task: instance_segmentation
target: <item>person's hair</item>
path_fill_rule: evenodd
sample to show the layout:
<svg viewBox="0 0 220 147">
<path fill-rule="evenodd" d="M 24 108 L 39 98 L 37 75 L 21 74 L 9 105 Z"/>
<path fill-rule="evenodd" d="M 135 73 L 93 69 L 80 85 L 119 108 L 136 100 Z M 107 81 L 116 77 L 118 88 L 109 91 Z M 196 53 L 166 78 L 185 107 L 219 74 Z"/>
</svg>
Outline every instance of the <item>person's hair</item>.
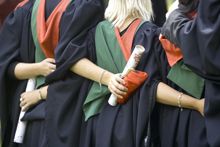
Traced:
<svg viewBox="0 0 220 147">
<path fill-rule="evenodd" d="M 115 26 L 119 26 L 123 24 L 127 17 L 135 17 L 140 18 L 149 22 L 153 15 L 152 5 L 151 0 L 109 0 L 108 7 L 106 8 L 105 15 L 105 19 L 111 22 Z"/>
</svg>

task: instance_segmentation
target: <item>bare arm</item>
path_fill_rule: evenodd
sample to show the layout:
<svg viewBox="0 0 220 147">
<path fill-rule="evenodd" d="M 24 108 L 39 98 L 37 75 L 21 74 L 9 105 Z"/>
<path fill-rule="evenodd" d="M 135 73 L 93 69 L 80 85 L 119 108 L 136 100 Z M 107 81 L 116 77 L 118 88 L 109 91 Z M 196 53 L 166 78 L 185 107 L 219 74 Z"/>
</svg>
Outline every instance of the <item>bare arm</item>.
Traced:
<svg viewBox="0 0 220 147">
<path fill-rule="evenodd" d="M 108 86 L 109 90 L 118 97 L 120 98 L 124 95 L 126 94 L 127 88 L 123 85 L 124 81 L 118 74 L 114 75 L 113 73 L 107 71 L 106 70 L 102 76 L 102 74 L 104 69 L 101 68 L 96 65 L 89 60 L 85 58 L 79 61 L 71 67 L 71 71 L 81 76 L 97 82 L 100 82 L 105 85 Z M 173 106 L 178 106 L 178 99 L 177 99 L 180 93 L 167 85 L 163 83 L 158 84 L 157 95 L 157 102 Z M 203 114 L 204 103 L 204 99 L 202 100 L 198 100 L 190 96 L 183 94 L 181 100 L 181 105 L 183 108 L 187 108 L 196 110 Z"/>
<path fill-rule="evenodd" d="M 86 78 L 97 82 L 101 82 L 104 85 L 112 87 L 115 90 L 109 90 L 117 93 L 114 93 L 119 96 L 126 94 L 125 91 L 128 89 L 120 84 L 117 83 L 123 83 L 124 81 L 116 74 L 114 74 L 101 68 L 93 63 L 89 60 L 85 58 L 80 60 L 78 62 L 71 67 L 71 71 L 81 76 Z M 22 109 L 22 111 L 26 111 L 27 110 L 31 107 L 37 104 L 39 101 L 44 100 L 47 98 L 47 92 L 48 86 L 45 86 L 41 88 L 30 92 L 25 92 L 21 94 L 20 102 L 20 106 Z"/>
<path fill-rule="evenodd" d="M 71 67 L 71 71 L 81 76 L 94 81 L 99 82 L 100 82 L 104 85 L 108 86 L 108 84 L 110 80 L 112 75 L 115 75 L 111 73 L 107 71 L 106 70 L 102 77 L 101 82 L 100 80 L 101 75 L 104 69 L 101 68 L 93 63 L 89 60 L 85 58 L 78 61 L 78 62 Z"/>
<path fill-rule="evenodd" d="M 162 83 L 159 83 L 157 90 L 157 102 L 168 105 L 175 106 L 179 107 L 179 103 L 180 101 L 181 107 L 191 109 L 198 111 L 203 115 L 204 103 L 204 99 L 200 100 L 197 99 L 188 95 L 182 94 L 178 91 L 161 82 Z M 179 101 L 178 99 L 178 97 L 180 97 Z"/>
<path fill-rule="evenodd" d="M 38 76 L 46 76 L 55 70 L 56 66 L 55 65 L 55 60 L 51 58 L 48 58 L 42 61 L 43 62 L 35 63 L 19 63 L 15 66 L 14 73 L 15 77 L 18 79 L 22 80 L 32 78 Z"/>
<path fill-rule="evenodd" d="M 116 74 L 114 74 L 101 68 L 93 63 L 89 60 L 85 58 L 78 61 L 78 62 L 71 67 L 71 71 L 81 76 L 91 80 L 102 84 L 108 86 L 110 91 L 114 94 L 119 97 L 123 97 L 120 95 L 125 95 L 127 90 L 127 88 L 122 85 L 125 83 L 123 79 L 122 79 Z"/>
<path fill-rule="evenodd" d="M 156 101 L 160 103 L 177 107 L 179 107 L 180 104 L 182 108 L 186 108 L 191 109 L 198 111 L 203 115 L 204 115 L 204 99 L 199 100 L 195 98 L 185 94 L 183 94 L 167 85 L 161 82 L 158 85 L 157 90 Z M 125 92 L 116 87 L 120 87 L 116 85 L 120 85 L 121 88 L 124 85 L 116 81 L 116 84 L 111 81 L 110 81 L 109 85 L 112 87 L 110 91 L 115 94 L 115 92 L 118 96 L 119 94 L 122 98 L 122 94 L 119 92 Z M 118 75 L 114 76 L 117 77 Z M 120 98 L 119 95 L 118 97 Z"/>
</svg>

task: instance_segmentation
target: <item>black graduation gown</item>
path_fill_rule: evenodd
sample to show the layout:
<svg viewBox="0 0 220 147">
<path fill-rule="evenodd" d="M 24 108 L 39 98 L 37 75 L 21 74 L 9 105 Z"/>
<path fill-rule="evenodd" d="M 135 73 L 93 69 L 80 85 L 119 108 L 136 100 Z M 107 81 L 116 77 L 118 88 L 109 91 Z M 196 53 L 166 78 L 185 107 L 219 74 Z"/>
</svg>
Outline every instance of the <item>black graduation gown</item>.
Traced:
<svg viewBox="0 0 220 147">
<path fill-rule="evenodd" d="M 61 19 L 60 30 L 60 37 L 58 45 L 55 51 L 55 58 L 57 66 L 57 70 L 50 77 L 47 84 L 52 84 L 48 91 L 48 97 L 47 101 L 39 104 L 32 110 L 26 114 L 26 120 L 29 120 L 29 125 L 27 131 L 27 135 L 25 142 L 22 147 L 43 147 L 47 146 L 52 147 L 57 146 L 61 147 L 70 146 L 79 146 L 78 144 L 79 138 L 76 137 L 74 138 L 70 136 L 80 136 L 80 130 L 81 122 L 77 114 L 75 119 L 69 119 L 74 122 L 69 125 L 65 124 L 64 128 L 59 124 L 56 129 L 51 131 L 56 131 L 56 133 L 50 131 L 55 128 L 53 128 L 53 124 L 56 124 L 56 116 L 51 123 L 51 117 L 57 114 L 54 109 L 59 110 L 58 107 L 54 107 L 54 103 L 57 97 L 61 98 L 67 94 L 67 98 L 73 98 L 67 93 L 72 94 L 72 91 L 68 88 L 63 91 L 57 89 L 56 85 L 64 87 L 63 86 L 64 83 L 71 87 L 72 83 L 72 79 L 69 80 L 68 74 L 60 75 L 58 74 L 62 72 L 64 73 L 69 71 L 69 67 L 64 69 L 63 70 L 62 62 L 67 63 L 66 60 L 71 57 L 76 55 L 71 51 L 76 47 L 72 45 L 75 45 L 79 48 L 75 49 L 83 53 L 85 52 L 81 51 L 84 48 L 83 43 L 86 37 L 87 31 L 95 25 L 99 21 L 103 18 L 104 10 L 103 2 L 101 0 L 91 1 L 77 0 L 71 2 L 67 9 L 64 13 Z M 62 139 L 54 138 L 53 134 L 56 135 L 58 129 L 60 131 L 60 127 L 62 128 L 61 132 L 69 130 L 68 139 L 63 141 Z M 59 0 L 51 4 L 51 1 L 47 1 L 46 6 L 46 16 L 48 17 L 55 7 L 59 2 Z M 78 103 L 74 103 L 79 107 L 75 109 L 77 113 L 81 108 Z M 63 120 L 62 118 L 61 123 L 66 123 L 64 115 L 62 113 Z M 71 115 L 75 113 L 72 111 L 70 107 L 66 110 L 70 111 Z M 67 79 L 66 84 L 62 79 Z M 56 80 L 61 80 L 62 85 Z M 56 90 L 56 94 L 52 91 Z M 68 45 L 71 40 L 71 45 Z M 69 49 L 65 50 L 66 46 Z M 69 62 L 67 66 L 70 66 Z M 45 110 L 45 104 L 47 105 Z M 71 126 L 71 129 L 68 127 Z M 51 108 L 53 109 L 51 112 Z M 51 81 L 49 80 L 54 79 Z M 72 77 L 72 75 L 69 76 Z"/>
<path fill-rule="evenodd" d="M 166 0 L 151 0 L 152 2 L 153 11 L 154 15 L 152 16 L 154 16 L 153 21 L 156 25 L 161 26 L 163 25 L 166 20 L 166 15 L 167 9 Z"/>
<path fill-rule="evenodd" d="M 157 113 L 154 115 L 157 115 L 157 119 L 154 121 L 158 121 L 158 130 L 157 134 L 158 140 L 160 147 L 208 147 L 206 128 L 205 124 L 205 120 L 203 116 L 198 112 L 194 110 L 188 109 L 183 109 L 183 111 L 181 111 L 178 107 L 174 107 L 166 105 L 159 104 L 157 107 Z M 173 88 L 186 94 L 189 94 L 173 84 L 168 84 L 173 87 Z"/>
<path fill-rule="evenodd" d="M 49 147 L 79 147 L 80 135 L 81 129 L 81 125 L 83 125 L 83 119 L 82 106 L 88 90 L 89 81 L 71 72 L 70 71 L 70 67 L 78 61 L 83 58 L 88 58 L 93 61 L 94 59 L 94 54 L 89 50 L 87 50 L 87 46 L 90 46 L 86 42 L 88 34 L 88 30 L 92 29 L 97 23 L 103 19 L 104 13 L 104 4 L 102 0 L 76 0 L 75 3 L 72 3 L 64 14 L 61 21 L 61 37 L 58 45 L 55 51 L 55 56 L 57 68 L 52 74 L 48 76 L 46 80 L 49 85 L 48 92 L 48 96 L 46 102 L 46 133 Z"/>
<path fill-rule="evenodd" d="M 176 147 L 176 146 L 181 147 L 192 147 L 196 146 L 203 147 L 207 147 L 208 145 L 206 134 L 205 120 L 200 113 L 195 111 L 196 110 L 185 109 L 181 112 L 179 108 L 170 106 L 163 105 L 159 105 L 158 108 L 158 116 L 159 116 L 158 120 L 159 124 L 158 123 L 159 133 L 158 131 L 159 136 L 160 146 L 163 147 L 168 147 L 166 146 L 173 147 L 171 146 Z M 183 14 L 196 9 L 197 7 L 197 1 L 190 1 L 190 2 L 187 6 L 181 5 L 179 5 L 179 10 L 183 12 Z M 190 95 L 190 94 L 182 90 L 173 84 L 171 82 L 172 87 L 186 94 Z M 171 38 L 166 36 L 167 39 Z M 204 94 L 201 96 L 204 97 Z"/>
<path fill-rule="evenodd" d="M 82 140 L 82 147 L 120 147 L 124 146 L 129 147 L 143 147 L 147 141 L 152 136 L 145 137 L 148 135 L 150 135 L 148 131 L 149 126 L 148 122 L 153 108 L 155 103 L 156 92 L 158 83 L 162 81 L 166 83 L 166 75 L 169 68 L 165 55 L 161 46 L 158 39 L 158 28 L 154 25 L 149 22 L 145 22 L 139 29 L 136 34 L 133 42 L 132 49 L 137 45 L 143 45 L 146 50 L 143 55 L 137 69 L 148 73 L 148 78 L 140 88 L 130 97 L 128 102 L 123 105 L 119 105 L 115 107 L 110 106 L 107 101 L 110 95 L 107 96 L 103 108 L 99 114 L 92 117 L 88 119 L 86 123 L 85 130 Z M 90 41 L 94 43 L 91 47 L 95 48 L 94 38 Z"/>
<path fill-rule="evenodd" d="M 219 59 L 220 55 L 219 37 L 220 25 L 220 18 L 219 16 L 220 4 L 218 0 L 212 0 L 208 1 L 201 1 L 198 10 L 198 16 L 194 20 L 190 20 L 184 15 L 177 10 L 173 12 L 163 28 L 163 34 L 170 37 L 168 38 L 177 44 L 181 49 L 183 53 L 184 59 L 185 64 L 189 67 L 195 72 L 206 79 L 205 84 L 205 113 L 205 121 L 207 134 L 207 138 L 210 146 L 215 147 L 220 146 L 220 137 L 219 133 L 220 127 L 219 128 L 220 116 L 220 98 L 219 100 L 220 92 L 219 93 L 220 85 L 220 63 Z"/>
<path fill-rule="evenodd" d="M 19 145 L 19 147 L 45 147 L 47 146 L 47 142 L 45 122 L 45 101 L 41 101 L 41 102 L 29 110 L 28 111 L 22 119 L 28 121 L 27 130 L 26 128 L 25 136 L 23 144 Z M 45 14 L 45 18 L 47 19 L 56 7 L 59 4 L 60 0 L 54 0 L 53 3 L 49 0 L 46 1 Z M 61 29 L 60 27 L 59 29 Z"/>
<path fill-rule="evenodd" d="M 14 86 L 15 92 L 9 91 L 9 95 L 5 94 L 5 97 L 2 97 L 2 101 L 5 103 L 0 103 L 7 106 L 3 106 L 3 113 L 8 111 L 12 114 L 7 114 L 7 117 L 5 114 L 1 115 L 6 119 L 9 119 L 7 127 L 6 139 L 4 139 L 4 147 L 9 147 L 9 143 L 11 146 L 30 147 L 42 147 L 46 146 L 45 119 L 45 102 L 41 102 L 26 112 L 25 116 L 23 118 L 24 121 L 28 121 L 28 124 L 26 130 L 24 139 L 23 144 L 17 144 L 13 143 L 14 131 L 15 131 L 20 110 L 19 105 L 20 94 L 25 91 L 26 84 L 26 80 L 22 81 L 16 80 L 15 76 L 12 82 L 6 79 L 6 83 L 10 83 L 9 86 Z M 4 64 L 4 68 L 10 71 L 8 75 L 7 71 L 3 76 L 13 75 L 15 65 L 19 62 L 34 62 L 34 55 L 35 49 L 32 38 L 31 27 L 31 19 L 32 7 L 34 2 L 31 1 L 23 7 L 14 12 L 15 13 L 21 12 L 17 15 L 11 14 L 9 17 L 10 19 L 6 21 L 6 26 L 4 29 L 3 27 L 2 38 L 4 34 L 8 34 L 7 39 L 9 40 L 8 42 L 3 40 L 2 47 L 7 46 L 12 47 L 6 52 L 2 52 L 1 56 L 5 56 L 7 52 L 10 59 L 7 64 Z M 53 1 L 53 4 L 48 0 L 46 3 L 45 14 L 47 15 L 44 17 L 48 18 L 60 0 Z M 15 29 L 17 34 L 13 36 L 10 33 L 11 29 L 13 32 Z M 12 97 L 11 101 L 4 102 L 6 101 L 8 97 Z M 3 88 L 5 83 L 1 82 Z M 3 125 L 5 124 L 4 118 L 3 119 Z M 14 43 L 11 41 L 17 41 Z M 9 64 L 10 65 L 9 70 L 8 68 Z M 20 84 L 16 86 L 16 83 Z M 21 82 L 22 83 L 22 87 L 20 85 Z M 7 89 L 12 89 L 10 87 Z M 14 129 L 11 131 L 10 129 Z"/>
<path fill-rule="evenodd" d="M 10 147 L 14 145 L 12 144 L 15 130 L 20 110 L 19 103 L 20 105 L 20 94 L 25 91 L 27 80 L 17 80 L 14 75 L 14 68 L 17 62 L 24 62 L 28 63 L 33 62 L 34 58 L 34 48 L 30 28 L 30 23 L 31 9 L 33 4 L 32 0 L 24 6 L 16 10 L 10 14 L 6 19 L 0 34 L 0 70 L 1 68 L 0 76 L 0 93 L 1 95 L 0 100 L 1 100 L 0 104 L 0 108 L 2 129 L 3 143 L 3 147 Z"/>
</svg>

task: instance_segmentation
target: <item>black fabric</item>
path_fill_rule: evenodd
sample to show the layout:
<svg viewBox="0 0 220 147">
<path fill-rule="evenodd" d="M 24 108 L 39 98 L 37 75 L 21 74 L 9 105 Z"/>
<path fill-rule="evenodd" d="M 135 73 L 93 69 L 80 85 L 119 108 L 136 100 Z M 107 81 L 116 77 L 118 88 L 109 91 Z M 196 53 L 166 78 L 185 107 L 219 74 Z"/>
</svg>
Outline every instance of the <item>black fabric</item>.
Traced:
<svg viewBox="0 0 220 147">
<path fill-rule="evenodd" d="M 20 95 L 25 89 L 26 84 L 26 80 L 19 81 L 14 78 L 14 76 L 10 76 L 9 71 L 11 66 L 13 66 L 13 63 L 20 62 L 26 62 L 28 63 L 33 62 L 34 52 L 34 48 L 32 38 L 30 32 L 30 28 L 29 30 L 31 8 L 34 2 L 30 1 L 24 6 L 11 13 L 7 18 L 4 24 L 0 34 L 0 70 L 1 68 L 0 77 L 0 91 L 1 95 L 0 100 L 1 100 L 0 104 L 1 122 L 2 125 L 3 147 L 7 147 L 16 146 L 11 142 L 13 141 L 14 133 L 20 111 L 19 104 Z"/>
<path fill-rule="evenodd" d="M 45 16 L 46 21 L 55 8 L 59 3 L 61 0 L 53 0 L 52 2 L 48 0 L 46 0 Z"/>
<path fill-rule="evenodd" d="M 166 15 L 167 9 L 166 0 L 151 0 L 152 2 L 153 11 L 154 15 L 153 15 L 154 17 L 153 21 L 156 25 L 161 26 L 163 25 L 166 20 Z"/>
<path fill-rule="evenodd" d="M 13 10 L 16 6 L 21 0 L 1 0 L 0 3 L 0 30 L 2 27 L 2 25 L 5 19 L 10 12 L 13 11 Z"/>
<path fill-rule="evenodd" d="M 185 109 L 184 108 L 182 112 L 179 108 L 160 104 L 156 107 L 157 111 L 156 115 L 160 116 L 155 120 L 159 122 L 157 126 L 158 130 L 158 141 L 160 145 L 158 146 L 163 147 L 194 147 L 208 147 L 209 145 L 207 141 L 205 121 L 204 117 L 198 112 L 194 110 Z M 175 88 L 180 91 L 181 91 L 181 89 Z"/>
<path fill-rule="evenodd" d="M 28 123 L 23 144 L 19 145 L 19 147 L 46 147 L 47 145 L 46 131 L 45 124 L 45 104 L 46 106 L 45 101 L 41 101 L 41 102 L 28 110 L 22 120 L 27 121 L 28 121 Z M 53 11 L 59 3 L 60 2 L 59 0 L 55 1 L 52 4 L 50 0 L 46 0 L 45 14 L 47 18 L 48 18 Z M 29 26 L 31 24 L 30 20 L 29 22 Z M 31 19 L 31 18 L 32 17 L 28 18 Z M 28 27 L 31 28 L 31 26 Z M 28 32 L 31 33 L 31 32 L 32 31 Z"/>
<path fill-rule="evenodd" d="M 220 130 L 219 124 L 220 122 L 220 101 L 219 97 L 220 65 L 220 46 L 219 42 L 220 21 L 219 12 L 220 8 L 220 4 L 218 0 L 210 0 L 208 1 L 200 1 L 198 12 L 198 16 L 193 20 L 189 20 L 184 14 L 177 10 L 173 12 L 164 27 L 163 32 L 171 40 L 177 44 L 181 49 L 183 53 L 184 57 L 184 61 L 186 65 L 194 71 L 206 79 L 205 84 L 206 84 L 205 91 L 205 99 L 206 97 L 205 106 L 205 119 L 207 134 L 208 141 L 210 146 L 215 147 L 220 146 L 220 136 L 217 130 Z"/>
<path fill-rule="evenodd" d="M 136 44 L 144 46 L 146 50 L 143 55 L 141 61 L 138 66 L 136 70 L 141 70 L 147 72 L 149 76 L 145 83 L 131 96 L 126 104 L 113 107 L 108 104 L 107 101 L 110 95 L 107 96 L 104 105 L 103 110 L 97 115 L 91 118 L 87 121 L 84 130 L 86 131 L 82 134 L 81 147 L 119 147 L 123 146 L 130 147 L 141 147 L 145 146 L 146 137 L 148 133 L 148 123 L 150 115 L 149 113 L 149 109 L 153 108 L 154 104 L 157 86 L 159 81 L 163 81 L 166 82 L 166 75 L 168 68 L 168 64 L 166 60 L 165 55 L 159 43 L 157 32 L 157 27 L 149 22 L 146 22 L 141 26 L 136 35 L 134 40 L 132 50 Z M 91 45 L 90 48 L 95 48 L 94 42 L 92 47 Z M 149 135 L 147 138 L 152 138 Z M 151 101 L 153 103 L 148 103 Z"/>
<path fill-rule="evenodd" d="M 186 2 L 181 2 L 181 0 L 179 0 L 180 2 L 178 6 L 180 11 L 184 13 L 192 12 L 193 11 L 197 10 L 199 2 L 199 0 L 193 0 Z"/>
<path fill-rule="evenodd" d="M 178 146 L 183 147 L 187 146 L 188 147 L 192 147 L 196 146 L 203 147 L 209 147 L 206 134 L 207 135 L 206 131 L 205 120 L 199 113 L 193 110 L 185 109 L 184 109 L 182 113 L 179 109 L 179 108 L 168 106 L 163 105 L 159 105 L 158 108 L 159 123 L 158 125 L 159 131 L 159 135 L 161 147 L 165 147 L 167 146 L 174 147 Z M 195 1 L 188 1 L 187 3 L 181 4 L 178 6 L 181 7 L 177 10 L 187 14 L 196 10 L 198 5 L 198 0 L 193 0 Z M 173 86 L 171 86 L 180 91 L 182 91 L 181 89 L 174 85 Z M 170 26 L 167 26 L 169 19 L 168 20 L 164 26 L 168 27 Z M 170 35 L 169 37 L 166 33 L 165 36 L 169 39 L 170 39 Z M 175 41 L 171 39 L 172 43 L 173 42 Z M 183 93 L 187 93 L 183 91 Z M 203 96 L 204 98 L 204 93 Z M 168 134 L 169 131 L 169 136 Z"/>
<path fill-rule="evenodd" d="M 92 29 L 99 21 L 103 19 L 105 7 L 104 6 L 103 0 L 94 0 L 96 1 L 88 0 L 75 0 L 77 1 L 71 3 L 61 19 L 60 34 L 60 38 L 59 43 L 56 49 L 55 50 L 55 57 L 57 66 L 57 70 L 47 77 L 46 81 L 49 83 L 65 78 L 63 77 L 68 73 L 71 66 L 84 56 L 86 50 L 84 50 L 86 44 L 84 42 L 87 35 L 88 30 Z"/>
<path fill-rule="evenodd" d="M 92 29 L 97 23 L 103 19 L 104 11 L 104 4 L 102 0 L 77 0 L 69 6 L 67 10 L 64 14 L 61 21 L 60 32 L 61 37 L 58 45 L 55 51 L 55 56 L 57 68 L 52 74 L 48 76 L 46 80 L 49 85 L 48 91 L 48 95 L 46 103 L 46 133 L 48 140 L 48 147 L 79 147 L 81 128 L 83 125 L 84 119 L 82 111 L 82 106 L 90 85 L 90 81 L 83 78 L 71 72 L 69 68 L 82 58 L 87 58 L 94 62 L 95 56 L 94 51 L 89 49 L 90 43 L 87 44 L 87 38 L 89 38 L 88 31 Z"/>
<path fill-rule="evenodd" d="M 178 10 L 175 10 L 168 19 L 163 27 L 162 32 L 166 37 L 178 46 L 182 48 L 182 50 L 184 57 L 184 62 L 191 68 L 200 75 L 201 75 L 207 79 L 215 82 L 219 82 L 220 78 L 219 76 L 220 72 L 220 65 L 218 65 L 219 62 L 217 57 L 220 53 L 218 50 L 218 42 L 215 41 L 219 38 L 217 33 L 220 29 L 218 26 L 218 18 L 217 20 L 218 12 L 214 10 L 218 10 L 217 5 L 213 9 L 214 5 L 209 3 L 205 4 L 201 2 L 198 9 L 198 16 L 193 20 L 191 20 Z M 206 11 L 207 13 L 203 12 Z"/>
<path fill-rule="evenodd" d="M 13 74 L 13 68 L 17 62 L 25 62 L 29 63 L 34 61 L 34 47 L 32 37 L 30 24 L 31 14 L 31 9 L 34 1 L 30 0 L 30 2 L 9 15 L 3 28 L 0 37 L 1 37 L 0 66 L 2 71 L 0 77 L 1 108 L 2 134 L 6 137 L 3 139 L 4 147 L 18 146 L 13 143 L 14 131 L 16 126 L 20 110 L 19 105 L 20 94 L 25 90 L 27 80 L 22 81 L 16 80 Z M 77 0 L 71 3 L 66 12 L 62 17 L 60 29 L 60 37 L 59 44 L 56 50 L 56 60 L 58 64 L 58 67 L 56 73 L 64 73 L 63 75 L 67 76 L 67 86 L 77 85 L 74 83 L 82 79 L 69 73 L 70 66 L 82 57 L 86 51 L 84 41 L 86 38 L 87 31 L 93 27 L 99 21 L 103 18 L 104 10 L 103 2 L 100 0 Z M 22 120 L 28 120 L 28 125 L 24 143 L 19 146 L 26 147 L 61 146 L 64 146 L 56 143 L 63 140 L 55 141 L 52 135 L 48 135 L 49 141 L 46 140 L 46 129 L 48 128 L 50 134 L 53 123 L 49 122 L 45 128 L 45 104 L 43 102 L 30 109 Z M 76 121 L 72 120 L 72 117 L 69 117 L 70 121 L 77 122 L 74 130 L 69 130 L 73 135 L 68 134 L 68 142 L 64 141 L 66 147 L 74 145 L 78 147 L 76 143 L 79 139 L 77 137 L 74 139 L 70 136 L 79 136 L 78 128 L 80 127 L 81 123 L 77 123 L 78 119 L 77 116 L 83 116 L 79 113 L 76 116 Z M 62 87 L 63 85 L 58 82 L 58 83 L 51 87 L 49 91 L 49 104 L 51 97 L 53 101 L 53 95 L 57 95 L 54 98 L 55 101 L 58 95 L 61 98 L 67 95 L 67 98 L 73 99 L 77 96 L 78 88 L 73 95 L 68 95 L 68 92 L 72 94 L 72 89 L 65 91 L 56 90 L 56 93 L 50 93 L 50 90 L 54 90 L 57 85 Z M 46 14 L 49 15 L 55 7 L 55 5 L 49 5 L 47 0 Z M 53 109 L 52 114 L 48 113 L 48 118 L 61 114 L 55 112 L 53 103 L 47 109 Z M 55 79 L 52 74 L 51 76 L 53 80 L 50 82 L 54 82 L 57 80 L 63 80 L 64 76 L 57 75 Z M 70 124 L 65 126 L 64 131 L 69 129 Z M 82 109 L 78 103 L 74 104 L 78 106 L 79 111 Z M 73 58 L 75 61 L 68 63 L 71 60 L 67 58 Z M 57 125 L 55 130 L 57 130 L 61 127 Z M 66 68 L 62 72 L 62 67 Z M 75 114 L 70 110 L 70 114 Z M 76 49 L 74 54 L 73 49 Z M 71 41 L 71 44 L 67 44 Z M 63 49 L 67 47 L 67 50 Z M 66 118 L 64 114 L 64 120 Z"/>
</svg>

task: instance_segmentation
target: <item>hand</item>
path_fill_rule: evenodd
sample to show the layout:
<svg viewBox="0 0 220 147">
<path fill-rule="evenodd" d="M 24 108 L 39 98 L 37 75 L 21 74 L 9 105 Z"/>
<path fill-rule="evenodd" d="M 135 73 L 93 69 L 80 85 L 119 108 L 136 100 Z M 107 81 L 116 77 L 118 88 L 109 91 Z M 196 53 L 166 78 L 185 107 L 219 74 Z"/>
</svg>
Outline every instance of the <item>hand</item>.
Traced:
<svg viewBox="0 0 220 147">
<path fill-rule="evenodd" d="M 112 94 L 113 94 L 119 98 L 123 98 L 124 94 L 125 96 L 128 90 L 124 85 L 125 85 L 125 81 L 120 77 L 120 74 L 116 74 L 112 76 L 108 85 L 108 88 Z"/>
<path fill-rule="evenodd" d="M 41 100 L 41 96 L 39 92 L 39 90 L 33 90 L 35 91 L 25 92 L 21 94 L 20 102 L 20 106 L 22 109 L 22 111 L 26 111 L 30 108 L 36 104 Z"/>
<path fill-rule="evenodd" d="M 205 99 L 204 98 L 199 100 L 198 99 L 197 106 L 197 111 L 200 112 L 201 115 L 204 116 L 204 107 Z"/>
<path fill-rule="evenodd" d="M 123 98 L 118 98 L 117 101 L 118 104 L 125 104 L 128 100 L 131 95 L 143 84 L 146 79 L 147 79 L 148 75 L 146 72 L 130 69 L 129 72 L 123 79 L 125 82 L 125 86 L 128 90 L 127 89 L 126 95 L 123 96 Z"/>
<path fill-rule="evenodd" d="M 53 58 L 48 58 L 42 61 L 38 64 L 39 66 L 39 74 L 43 76 L 46 76 L 53 72 L 56 68 L 55 61 Z"/>
</svg>

